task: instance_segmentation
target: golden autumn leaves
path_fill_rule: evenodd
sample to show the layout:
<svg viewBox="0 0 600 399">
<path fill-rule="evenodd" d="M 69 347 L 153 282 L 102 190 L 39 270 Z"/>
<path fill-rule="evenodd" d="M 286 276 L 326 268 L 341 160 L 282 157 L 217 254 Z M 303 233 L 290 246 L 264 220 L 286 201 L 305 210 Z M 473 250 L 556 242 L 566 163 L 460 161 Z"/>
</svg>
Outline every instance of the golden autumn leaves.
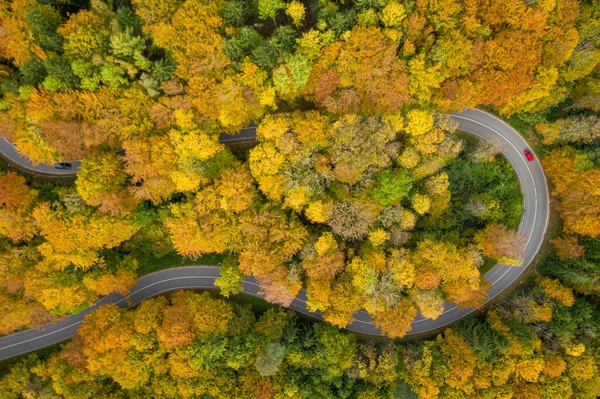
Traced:
<svg viewBox="0 0 600 399">
<path fill-rule="evenodd" d="M 157 207 L 153 228 L 162 244 L 167 230 L 179 254 L 195 257 L 208 253 L 234 253 L 239 259 L 228 280 L 233 287 L 243 273 L 258 276 L 270 298 L 287 304 L 307 281 L 312 303 L 343 326 L 356 308 L 367 307 L 385 324 L 384 310 L 409 319 L 417 306 L 428 315 L 438 315 L 444 294 L 462 303 L 477 303 L 483 286 L 473 277 L 478 263 L 471 250 L 455 243 L 440 250 L 451 264 L 457 252 L 467 261 L 457 265 L 457 276 L 446 275 L 435 266 L 425 271 L 416 258 L 439 239 L 431 239 L 421 249 L 412 235 L 419 221 L 433 221 L 452 206 L 448 175 L 440 169 L 459 155 L 463 143 L 450 134 L 454 129 L 449 120 L 424 109 L 455 109 L 484 102 L 512 108 L 547 104 L 549 93 L 562 91 L 555 69 L 563 67 L 575 44 L 566 28 L 575 12 L 575 5 L 527 7 L 515 1 L 505 10 L 491 2 L 462 8 L 450 0 L 429 11 L 424 1 L 411 8 L 391 0 L 377 9 L 360 8 L 354 24 L 338 30 L 328 14 L 339 10 L 331 4 L 315 22 L 302 2 L 262 1 L 263 16 L 285 13 L 290 26 L 263 27 L 249 36 L 262 46 L 280 46 L 264 64 L 253 48 L 232 59 L 224 43 L 237 44 L 253 26 L 247 19 L 236 25 L 225 17 L 225 1 L 132 1 L 137 22 L 125 27 L 116 12 L 98 2 L 60 21 L 54 33 L 63 41 L 62 65 L 81 80 L 77 86 L 51 76 L 49 82 L 25 85 L 3 97 L 0 122 L 7 137 L 36 162 L 83 159 L 71 206 L 81 199 L 84 216 L 51 209 L 37 212 L 44 235 L 52 235 L 51 223 L 79 231 L 88 222 L 92 235 L 78 244 L 82 252 L 76 258 L 68 244 L 50 240 L 40 248 L 50 260 L 64 256 L 68 263 L 84 269 L 99 260 L 98 251 L 126 242 L 139 226 L 129 220 L 133 212 L 146 207 Z M 26 13 L 52 10 L 28 0 L 2 10 L 2 26 L 7 28 L 7 42 L 0 50 L 20 68 L 33 54 L 43 62 L 56 55 L 36 44 L 34 27 L 25 20 Z M 240 162 L 217 141 L 220 131 L 237 132 L 252 121 L 260 121 L 257 133 L 261 144 L 250 151 L 247 162 Z M 113 240 L 105 235 L 107 217 L 114 218 L 118 231 Z M 336 241 L 325 252 L 311 249 L 321 238 Z M 423 272 L 426 285 L 418 287 L 410 276 Z M 31 238 L 32 232 L 11 229 L 13 235 Z M 553 45 L 566 36 L 571 39 L 560 49 Z M 542 39 L 542 24 L 554 33 Z M 401 252 L 407 242 L 414 250 Z M 14 220 L 25 215 L 13 211 Z M 171 73 L 160 69 L 168 63 Z"/>
<path fill-rule="evenodd" d="M 227 277 L 221 278 L 218 285 L 234 293 L 243 273 L 257 278 L 267 299 L 288 306 L 304 284 L 308 293 L 308 309 L 320 310 L 328 321 L 341 326 L 347 325 L 358 310 L 364 308 L 373 315 L 375 323 L 391 336 L 404 336 L 418 308 L 425 317 L 437 318 L 446 299 L 463 306 L 478 306 L 485 297 L 486 286 L 478 271 L 482 258 L 473 247 L 462 247 L 446 242 L 423 240 L 412 251 L 403 247 L 420 217 L 438 217 L 450 204 L 449 177 L 438 169 L 455 156 L 462 147 L 450 133 L 454 127 L 445 118 L 415 109 L 406 116 L 396 115 L 384 120 L 349 115 L 335 122 L 315 111 L 274 114 L 265 118 L 256 129 L 260 143 L 249 152 L 248 165 L 236 162 L 196 193 L 193 200 L 171 206 L 171 216 L 166 222 L 173 243 L 180 254 L 195 257 L 214 252 L 236 254 L 237 262 L 227 267 Z M 405 169 L 407 154 L 413 154 L 409 169 Z M 378 171 L 396 171 L 379 179 Z M 504 253 L 505 249 L 497 249 L 493 256 Z"/>
</svg>

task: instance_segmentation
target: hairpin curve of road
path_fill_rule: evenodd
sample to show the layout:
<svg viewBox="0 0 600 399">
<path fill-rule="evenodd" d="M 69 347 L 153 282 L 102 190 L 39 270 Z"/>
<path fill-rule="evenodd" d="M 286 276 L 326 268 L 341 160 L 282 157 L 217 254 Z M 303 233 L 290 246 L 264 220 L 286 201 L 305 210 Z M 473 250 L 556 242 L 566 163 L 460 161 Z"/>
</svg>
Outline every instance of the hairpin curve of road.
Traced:
<svg viewBox="0 0 600 399">
<path fill-rule="evenodd" d="M 518 176 L 523 197 L 524 212 L 518 231 L 528 237 L 524 250 L 524 262 L 522 267 L 514 267 L 498 264 L 484 275 L 491 284 L 486 302 L 494 298 L 516 281 L 531 263 L 542 245 L 549 222 L 549 197 L 546 179 L 537 156 L 533 162 L 527 162 L 523 154 L 528 145 L 518 132 L 500 119 L 481 110 L 470 109 L 463 112 L 448 114 L 458 125 L 458 129 L 488 140 L 493 139 L 500 144 L 500 150 L 512 165 Z M 73 336 L 86 315 L 100 306 L 111 303 L 123 308 L 129 308 L 146 299 L 168 292 L 183 289 L 217 289 L 213 283 L 219 276 L 219 266 L 187 266 L 171 268 L 151 273 L 139 278 L 134 287 L 126 297 L 115 293 L 102 298 L 88 308 L 59 322 L 48 324 L 40 328 L 26 330 L 0 338 L 0 360 L 25 354 L 67 340 Z M 74 161 L 71 169 L 56 169 L 48 165 L 34 165 L 24 157 L 6 140 L 0 140 L 0 154 L 24 170 L 47 175 L 74 176 L 81 165 L 79 161 Z M 425 318 L 419 313 L 413 321 L 409 335 L 419 334 L 438 329 L 466 316 L 475 310 L 471 308 L 460 309 L 451 303 L 445 303 L 443 313 L 435 320 Z M 352 323 L 345 328 L 354 332 L 370 335 L 383 335 L 373 324 L 367 312 L 361 310 L 355 315 Z M 222 134 L 219 140 L 225 144 L 256 141 L 256 126 L 250 126 L 234 136 Z M 306 306 L 306 292 L 303 288 L 289 307 L 300 313 L 322 320 L 321 312 L 309 312 Z M 242 293 L 259 297 L 260 286 L 254 278 L 248 277 L 244 280 Z"/>
</svg>

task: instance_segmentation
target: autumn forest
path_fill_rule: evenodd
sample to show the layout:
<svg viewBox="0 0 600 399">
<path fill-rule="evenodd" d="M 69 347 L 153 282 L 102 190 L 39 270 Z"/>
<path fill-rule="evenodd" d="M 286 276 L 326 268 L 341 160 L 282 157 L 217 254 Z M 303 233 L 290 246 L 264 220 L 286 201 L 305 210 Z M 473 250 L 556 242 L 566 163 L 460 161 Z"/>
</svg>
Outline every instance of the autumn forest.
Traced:
<svg viewBox="0 0 600 399">
<path fill-rule="evenodd" d="M 36 172 L 0 151 L 0 337 L 68 319 L 114 292 L 126 297 L 139 278 L 180 266 L 219 266 L 219 275 L 210 290 L 173 291 L 127 307 L 105 304 L 88 313 L 74 337 L 65 343 L 0 362 L 0 399 L 258 398 L 457 399 L 593 399 L 600 395 L 600 4 L 596 0 L 0 0 L 0 141 L 33 164 L 72 168 L 61 173 Z M 548 182 L 549 202 L 548 221 L 537 237 L 523 231 L 524 223 L 541 223 L 528 207 L 527 190 L 533 189 L 507 154 L 511 144 L 531 178 Z M 496 136 L 483 138 L 463 126 L 455 114 L 475 108 L 493 123 Z M 492 300 L 490 293 L 500 279 L 485 278 L 499 264 L 516 277 Z M 379 335 L 359 334 L 347 329 L 364 310 Z M 439 320 L 437 329 L 414 334 L 415 318 Z M 504 125 L 530 147 L 518 148 L 498 130 Z M 258 300 L 242 293 L 247 276 L 260 287 Z M 300 294 L 313 317 L 288 309 Z M 478 311 L 443 321 L 450 306 Z M 547 197 L 538 183 L 534 198 Z M 536 177 L 526 165 L 540 165 Z"/>
</svg>

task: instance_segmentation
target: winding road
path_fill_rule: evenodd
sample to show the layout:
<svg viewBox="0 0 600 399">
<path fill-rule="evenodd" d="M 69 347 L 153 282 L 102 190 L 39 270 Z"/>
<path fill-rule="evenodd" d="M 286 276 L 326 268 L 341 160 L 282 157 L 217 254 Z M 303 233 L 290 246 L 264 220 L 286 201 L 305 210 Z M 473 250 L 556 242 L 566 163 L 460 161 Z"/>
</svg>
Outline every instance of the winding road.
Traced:
<svg viewBox="0 0 600 399">
<path fill-rule="evenodd" d="M 495 139 L 500 145 L 500 150 L 513 166 L 519 178 L 523 197 L 524 213 L 518 231 L 528 237 L 524 252 L 524 263 L 522 267 L 512 267 L 498 264 L 484 276 L 492 283 L 487 301 L 491 300 L 517 280 L 534 258 L 543 243 L 549 220 L 549 201 L 547 184 L 542 168 L 537 158 L 529 163 L 522 154 L 528 145 L 518 132 L 496 117 L 480 110 L 469 110 L 449 115 L 458 123 L 459 129 L 485 139 Z M 214 282 L 219 276 L 219 268 L 215 266 L 187 266 L 162 270 L 140 277 L 136 285 L 125 298 L 119 294 L 111 294 L 99 300 L 92 306 L 78 314 L 72 315 L 61 321 L 35 329 L 26 330 L 0 338 L 0 360 L 28 353 L 69 339 L 75 334 L 85 315 L 104 304 L 113 303 L 123 308 L 129 308 L 148 298 L 179 289 L 216 289 Z M 467 315 L 476 310 L 471 308 L 459 309 L 451 303 L 446 303 L 443 314 L 433 321 L 418 314 L 412 324 L 412 328 L 408 335 L 418 334 L 438 329 Z M 47 165 L 35 166 L 17 153 L 10 143 L 0 141 L 0 154 L 24 169 L 44 174 L 75 175 L 80 164 L 74 163 L 71 170 L 59 170 Z M 368 313 L 360 310 L 346 329 L 367 335 L 381 335 L 380 331 L 371 323 Z M 251 126 L 234 136 L 223 134 L 219 139 L 224 143 L 255 141 L 256 129 Z M 321 319 L 321 314 L 309 312 L 306 308 L 306 292 L 303 288 L 289 307 L 297 312 Z M 243 292 L 257 297 L 260 286 L 254 278 L 248 276 L 243 283 Z"/>
</svg>

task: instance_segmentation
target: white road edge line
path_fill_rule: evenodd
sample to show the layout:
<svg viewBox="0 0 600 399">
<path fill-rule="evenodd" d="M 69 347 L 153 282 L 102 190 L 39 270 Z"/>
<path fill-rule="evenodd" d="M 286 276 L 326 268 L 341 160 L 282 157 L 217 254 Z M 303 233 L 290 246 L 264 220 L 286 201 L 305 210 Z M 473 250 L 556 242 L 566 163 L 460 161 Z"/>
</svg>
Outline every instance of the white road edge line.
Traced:
<svg viewBox="0 0 600 399">
<path fill-rule="evenodd" d="M 170 281 L 187 279 L 208 278 L 216 280 L 219 277 L 211 276 L 182 276 L 159 281 L 137 290 L 129 294 L 115 303 L 115 305 L 127 300 L 127 298 L 155 285 Z M 39 339 L 55 334 L 82 323 L 82 321 L 78 321 L 55 331 L 24 341 L 0 348 L 0 351 Z M 506 137 L 496 130 L 484 124 L 469 118 L 452 114 L 442 114 L 453 118 L 457 118 L 466 120 L 480 125 L 492 131 L 501 137 L 507 142 L 520 154 L 520 152 L 513 143 L 509 141 Z M 534 227 L 537 215 L 537 190 L 533 176 L 528 164 L 523 160 L 532 180 L 535 194 L 534 209 L 534 216 L 533 225 Z M 141 300 L 144 300 L 162 293 L 180 289 L 185 289 L 191 287 L 174 287 L 163 290 L 153 293 L 151 296 Z M 515 131 L 512 127 L 500 119 L 486 112 L 476 110 L 490 116 L 499 121 L 512 130 Z M 509 266 L 508 269 L 497 279 L 491 284 L 495 285 L 499 281 L 510 271 L 515 268 Z M 545 235 L 549 222 L 549 211 L 546 216 L 544 235 Z M 353 322 L 364 323 L 362 324 L 373 325 L 374 324 L 353 318 Z M 260 285 L 250 281 L 244 281 L 243 283 L 263 288 Z M 410 324 L 415 324 L 424 321 L 430 320 L 428 317 L 414 321 Z M 534 229 L 532 227 L 532 231 L 525 246 L 527 248 L 533 234 Z M 455 306 L 443 312 L 442 315 L 459 308 Z M 536 255 L 543 242 L 542 237 L 535 252 Z M 438 329 L 452 322 L 451 321 L 440 326 L 433 327 L 433 329 Z M 296 301 L 306 304 L 306 301 L 296 298 L 292 302 Z M 493 299 L 496 295 L 485 300 L 484 304 Z M 30 331 L 32 330 L 26 330 L 21 332 L 9 335 L 10 336 Z M 309 312 L 299 311 L 299 312 L 310 316 Z M 248 127 L 241 130 L 252 129 L 255 127 Z M 548 202 L 549 202 L 549 195 L 546 189 Z M 3 139 L 6 141 L 12 146 L 12 145 L 7 139 Z M 472 309 L 466 315 L 477 309 Z M 542 168 L 542 175 L 546 178 Z M 257 294 L 245 293 L 251 295 L 255 296 Z M 473 131 L 468 133 L 476 135 Z M 519 134 L 518 136 L 527 144 Z M 13 356 L 17 356 L 23 353 L 20 353 Z M 207 290 L 212 288 L 203 288 Z M 530 265 L 528 264 L 523 270 Z M 25 353 L 31 352 L 27 350 Z M 503 265 L 496 265 L 495 267 Z M 427 330 L 423 332 L 426 332 L 431 330 Z"/>
</svg>

